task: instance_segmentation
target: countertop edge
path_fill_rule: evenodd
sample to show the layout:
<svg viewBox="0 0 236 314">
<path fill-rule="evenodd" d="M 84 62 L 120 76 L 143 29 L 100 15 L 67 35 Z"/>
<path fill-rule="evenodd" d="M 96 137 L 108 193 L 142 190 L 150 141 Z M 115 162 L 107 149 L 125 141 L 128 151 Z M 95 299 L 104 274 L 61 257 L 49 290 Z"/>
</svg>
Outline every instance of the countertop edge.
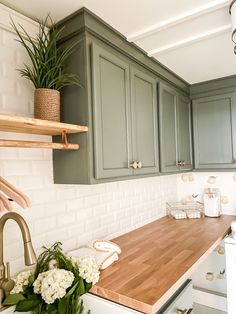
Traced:
<svg viewBox="0 0 236 314">
<path fill-rule="evenodd" d="M 213 245 L 198 259 L 184 274 L 180 279 L 176 281 L 174 285 L 152 306 L 152 310 L 151 312 L 147 312 L 147 314 L 155 314 L 170 298 L 173 294 L 191 275 L 198 267 L 214 250 L 221 242 L 230 232 L 231 229 L 229 225 L 229 227 L 225 233 L 219 238 L 215 241 Z"/>
</svg>

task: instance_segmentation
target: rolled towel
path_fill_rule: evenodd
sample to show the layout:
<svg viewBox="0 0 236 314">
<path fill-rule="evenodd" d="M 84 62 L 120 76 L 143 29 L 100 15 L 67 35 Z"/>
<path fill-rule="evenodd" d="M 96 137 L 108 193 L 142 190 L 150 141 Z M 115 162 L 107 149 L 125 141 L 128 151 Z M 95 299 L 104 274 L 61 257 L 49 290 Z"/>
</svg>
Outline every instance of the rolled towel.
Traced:
<svg viewBox="0 0 236 314">
<path fill-rule="evenodd" d="M 94 249 L 90 247 L 82 247 L 73 251 L 68 252 L 67 255 L 72 257 L 76 259 L 79 259 L 80 257 L 89 256 L 93 257 L 95 260 L 100 270 L 103 270 L 110 266 L 112 264 L 119 259 L 118 254 L 115 252 L 99 252 Z"/>
<path fill-rule="evenodd" d="M 102 240 L 96 239 L 98 240 L 92 240 L 88 246 L 94 249 L 99 252 L 116 252 L 117 254 L 121 254 L 121 250 L 120 246 L 108 240 Z"/>
</svg>

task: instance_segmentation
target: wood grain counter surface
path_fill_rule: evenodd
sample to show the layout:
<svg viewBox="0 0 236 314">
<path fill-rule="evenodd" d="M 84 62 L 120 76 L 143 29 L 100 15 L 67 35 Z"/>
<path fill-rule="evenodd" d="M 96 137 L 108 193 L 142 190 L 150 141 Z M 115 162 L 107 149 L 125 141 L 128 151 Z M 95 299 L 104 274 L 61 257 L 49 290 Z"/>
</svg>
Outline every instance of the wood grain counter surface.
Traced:
<svg viewBox="0 0 236 314">
<path fill-rule="evenodd" d="M 184 220 L 177 220 L 167 217 L 162 218 L 112 240 L 120 246 L 122 250 L 119 261 L 114 264 L 107 269 L 101 272 L 101 276 L 99 282 L 91 289 L 91 293 L 134 309 L 141 312 L 151 314 L 155 313 L 193 272 L 200 264 L 215 248 L 230 231 L 230 223 L 236 219 L 236 216 L 228 216 L 224 215 L 219 218 L 207 218 Z"/>
</svg>

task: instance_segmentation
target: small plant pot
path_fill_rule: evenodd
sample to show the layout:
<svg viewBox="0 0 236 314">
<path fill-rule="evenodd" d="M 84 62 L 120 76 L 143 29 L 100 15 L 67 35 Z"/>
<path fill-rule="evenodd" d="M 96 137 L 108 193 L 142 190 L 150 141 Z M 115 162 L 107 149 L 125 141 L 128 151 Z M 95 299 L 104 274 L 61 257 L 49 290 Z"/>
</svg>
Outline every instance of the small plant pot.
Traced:
<svg viewBox="0 0 236 314">
<path fill-rule="evenodd" d="M 54 121 L 60 122 L 60 92 L 56 90 L 43 88 L 38 88 L 40 89 L 35 89 L 34 96 L 34 117 L 38 119 L 40 119 Z"/>
</svg>

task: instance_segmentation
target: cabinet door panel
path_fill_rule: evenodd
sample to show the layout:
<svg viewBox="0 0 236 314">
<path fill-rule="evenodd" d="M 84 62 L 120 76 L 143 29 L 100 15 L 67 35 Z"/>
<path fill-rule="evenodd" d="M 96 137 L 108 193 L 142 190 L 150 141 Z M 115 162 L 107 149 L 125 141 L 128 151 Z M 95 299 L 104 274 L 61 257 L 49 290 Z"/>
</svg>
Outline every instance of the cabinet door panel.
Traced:
<svg viewBox="0 0 236 314">
<path fill-rule="evenodd" d="M 176 121 L 177 109 L 177 96 L 176 92 L 169 87 L 164 85 L 165 84 L 160 83 L 159 94 L 159 114 L 160 136 L 160 146 L 161 160 L 160 159 L 161 166 L 161 172 L 172 172 L 178 170 L 177 161 L 178 163 L 177 146 L 177 125 Z"/>
<path fill-rule="evenodd" d="M 130 159 L 131 149 L 130 145 L 131 141 L 130 122 L 129 77 L 129 65 L 122 60 L 98 46 L 93 45 L 93 66 L 93 93 L 94 115 L 94 133 L 95 155 L 95 176 L 97 179 L 122 176 L 131 175 L 133 170 L 128 168 Z"/>
<path fill-rule="evenodd" d="M 195 168 L 235 168 L 236 166 L 234 163 L 235 155 L 234 149 L 235 145 L 235 128 L 233 122 L 235 119 L 235 97 L 234 93 L 230 93 L 226 94 L 201 98 L 193 101 L 194 126 Z"/>
<path fill-rule="evenodd" d="M 156 80 L 150 76 L 134 68 L 131 68 L 131 101 L 132 123 L 133 147 L 133 157 L 134 161 L 141 161 L 142 165 L 142 169 L 137 169 L 133 172 L 136 174 L 157 173 L 159 171 L 158 152 L 157 116 L 157 105 Z"/>
<path fill-rule="evenodd" d="M 182 166 L 181 166 L 180 170 L 191 170 L 192 168 L 192 155 L 191 134 L 191 125 L 190 106 L 190 102 L 189 98 L 179 95 L 178 98 L 178 104 L 177 108 L 178 108 L 177 112 L 178 120 L 178 160 L 180 161 L 184 161 L 186 165 Z"/>
</svg>

